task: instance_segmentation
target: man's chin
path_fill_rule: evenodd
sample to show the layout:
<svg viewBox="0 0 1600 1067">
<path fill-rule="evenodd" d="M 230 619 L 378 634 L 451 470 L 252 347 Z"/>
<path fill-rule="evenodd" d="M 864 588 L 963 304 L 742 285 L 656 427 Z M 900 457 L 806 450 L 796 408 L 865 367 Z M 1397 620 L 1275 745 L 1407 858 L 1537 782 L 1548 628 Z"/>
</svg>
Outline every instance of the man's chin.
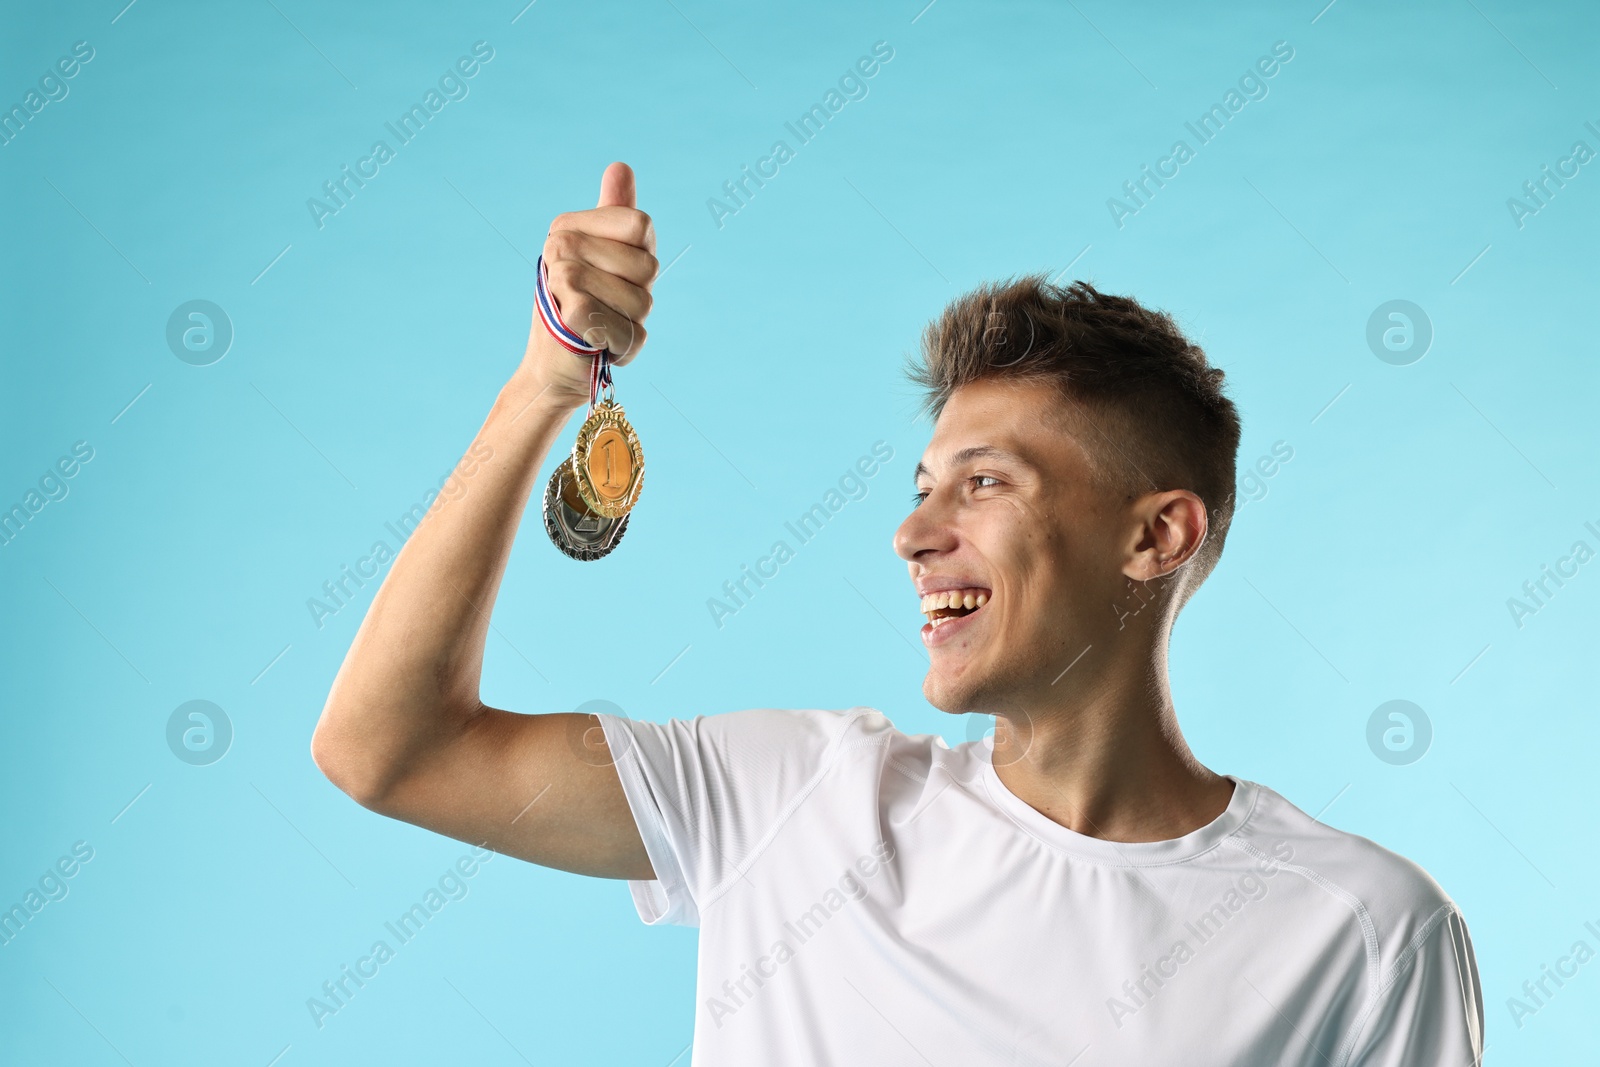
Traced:
<svg viewBox="0 0 1600 1067">
<path fill-rule="evenodd" d="M 923 682 L 922 691 L 927 702 L 940 711 L 955 715 L 980 711 L 984 702 L 981 697 L 983 687 L 971 678 L 952 679 L 942 675 L 935 668 L 929 671 Z"/>
<path fill-rule="evenodd" d="M 922 692 L 928 703 L 938 710 L 952 715 L 973 714 L 995 715 L 999 714 L 1026 719 L 1037 701 L 1036 691 L 1028 683 L 1041 684 L 1038 680 L 1013 668 L 993 667 L 981 673 L 966 669 L 954 674 L 944 671 L 935 662 L 923 679 Z"/>
</svg>

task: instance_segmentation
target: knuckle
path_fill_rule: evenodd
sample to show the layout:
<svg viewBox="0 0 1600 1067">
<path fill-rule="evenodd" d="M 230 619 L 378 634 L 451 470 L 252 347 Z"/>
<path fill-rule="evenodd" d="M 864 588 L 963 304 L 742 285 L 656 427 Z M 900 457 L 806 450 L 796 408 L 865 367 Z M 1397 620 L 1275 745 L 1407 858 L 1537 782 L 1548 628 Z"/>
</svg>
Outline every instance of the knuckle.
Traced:
<svg viewBox="0 0 1600 1067">
<path fill-rule="evenodd" d="M 568 282 L 564 262 L 560 260 L 546 260 L 545 266 L 548 276 L 548 291 L 558 304 L 566 305 L 572 298 L 572 288 Z"/>
<path fill-rule="evenodd" d="M 549 264 L 549 273 L 551 284 L 566 292 L 573 293 L 581 291 L 585 266 L 572 258 L 558 258 Z"/>
<path fill-rule="evenodd" d="M 581 234 L 574 230 L 568 229 L 558 229 L 551 232 L 546 241 L 546 252 L 548 258 L 557 259 L 569 259 L 576 258 L 581 241 Z"/>
<path fill-rule="evenodd" d="M 607 331 L 610 319 L 601 303 L 591 297 L 586 296 L 576 303 L 574 313 L 568 318 L 569 324 L 583 324 L 586 333 L 597 332 L 602 335 Z"/>
<path fill-rule="evenodd" d="M 642 211 L 635 211 L 634 224 L 634 235 L 637 240 L 642 240 L 653 230 L 653 221 L 649 215 Z"/>
</svg>

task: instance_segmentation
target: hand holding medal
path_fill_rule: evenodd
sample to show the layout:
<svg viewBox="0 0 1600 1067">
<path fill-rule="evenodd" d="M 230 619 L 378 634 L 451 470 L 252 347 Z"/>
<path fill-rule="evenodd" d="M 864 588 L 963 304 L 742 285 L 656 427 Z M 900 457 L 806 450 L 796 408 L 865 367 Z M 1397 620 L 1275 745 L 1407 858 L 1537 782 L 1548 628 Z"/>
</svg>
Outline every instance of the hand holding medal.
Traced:
<svg viewBox="0 0 1600 1067">
<path fill-rule="evenodd" d="M 586 561 L 602 558 L 620 544 L 630 513 L 642 490 L 643 458 L 637 435 L 615 398 L 610 372 L 610 353 L 603 348 L 593 353 L 588 416 L 578 433 L 571 455 L 557 465 L 545 490 L 543 506 L 544 526 L 554 545 L 571 558 Z M 563 344 L 569 343 L 558 330 L 566 330 L 553 310 L 547 324 Z M 550 297 L 543 283 L 543 262 L 541 258 L 540 311 L 543 316 Z"/>
<path fill-rule="evenodd" d="M 657 273 L 654 232 L 648 217 L 635 209 L 632 173 L 624 164 L 613 164 L 604 175 L 599 206 L 589 211 L 563 214 L 555 220 L 537 266 L 535 323 L 528 356 L 541 360 L 549 388 L 565 399 L 574 390 L 578 358 L 586 361 L 588 412 L 570 455 L 557 464 L 544 493 L 543 514 L 546 531 L 557 548 L 573 559 L 594 560 L 609 554 L 620 542 L 642 488 L 643 457 L 638 438 L 616 398 L 611 369 L 629 362 L 642 346 L 645 331 L 640 323 L 652 304 L 648 289 Z M 580 322 L 588 327 L 580 333 L 572 327 Z"/>
</svg>

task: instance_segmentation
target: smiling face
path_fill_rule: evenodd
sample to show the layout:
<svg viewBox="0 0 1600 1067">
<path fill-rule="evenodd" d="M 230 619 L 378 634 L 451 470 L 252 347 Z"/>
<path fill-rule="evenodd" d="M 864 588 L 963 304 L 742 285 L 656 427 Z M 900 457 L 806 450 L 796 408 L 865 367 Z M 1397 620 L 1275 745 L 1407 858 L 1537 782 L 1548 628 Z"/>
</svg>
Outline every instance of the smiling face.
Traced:
<svg viewBox="0 0 1600 1067">
<path fill-rule="evenodd" d="M 1049 382 L 1011 381 L 989 378 L 955 389 L 940 415 L 915 479 L 922 501 L 901 524 L 893 541 L 932 620 L 921 631 L 931 664 L 922 690 L 930 703 L 946 712 L 995 711 L 1037 702 L 1089 644 L 1118 628 L 1114 605 L 1127 589 L 1128 550 L 1139 522 L 1127 499 L 1093 478 L 1093 461 L 1067 427 L 1067 404 Z"/>
</svg>

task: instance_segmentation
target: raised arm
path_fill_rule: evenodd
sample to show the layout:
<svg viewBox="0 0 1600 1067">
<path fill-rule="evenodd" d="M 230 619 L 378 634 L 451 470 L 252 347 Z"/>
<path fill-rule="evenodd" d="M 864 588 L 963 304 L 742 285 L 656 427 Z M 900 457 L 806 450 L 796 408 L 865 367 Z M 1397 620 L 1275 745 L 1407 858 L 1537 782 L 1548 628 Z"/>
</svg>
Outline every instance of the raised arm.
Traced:
<svg viewBox="0 0 1600 1067">
<path fill-rule="evenodd" d="M 539 864 L 600 877 L 650 879 L 654 877 L 596 719 L 571 713 L 519 714 L 483 705 L 478 691 L 490 614 L 519 524 L 547 453 L 572 413 L 588 401 L 589 360 L 557 345 L 536 314 L 524 358 L 499 395 L 457 471 L 466 490 L 438 497 L 391 566 L 332 685 L 310 746 L 315 763 L 335 785 L 374 811 Z M 597 208 L 556 216 L 543 247 L 549 286 L 565 321 L 591 344 L 608 346 L 620 368 L 644 345 L 651 287 L 658 271 L 653 224 L 635 205 L 634 175 L 624 163 L 605 169 Z"/>
</svg>

